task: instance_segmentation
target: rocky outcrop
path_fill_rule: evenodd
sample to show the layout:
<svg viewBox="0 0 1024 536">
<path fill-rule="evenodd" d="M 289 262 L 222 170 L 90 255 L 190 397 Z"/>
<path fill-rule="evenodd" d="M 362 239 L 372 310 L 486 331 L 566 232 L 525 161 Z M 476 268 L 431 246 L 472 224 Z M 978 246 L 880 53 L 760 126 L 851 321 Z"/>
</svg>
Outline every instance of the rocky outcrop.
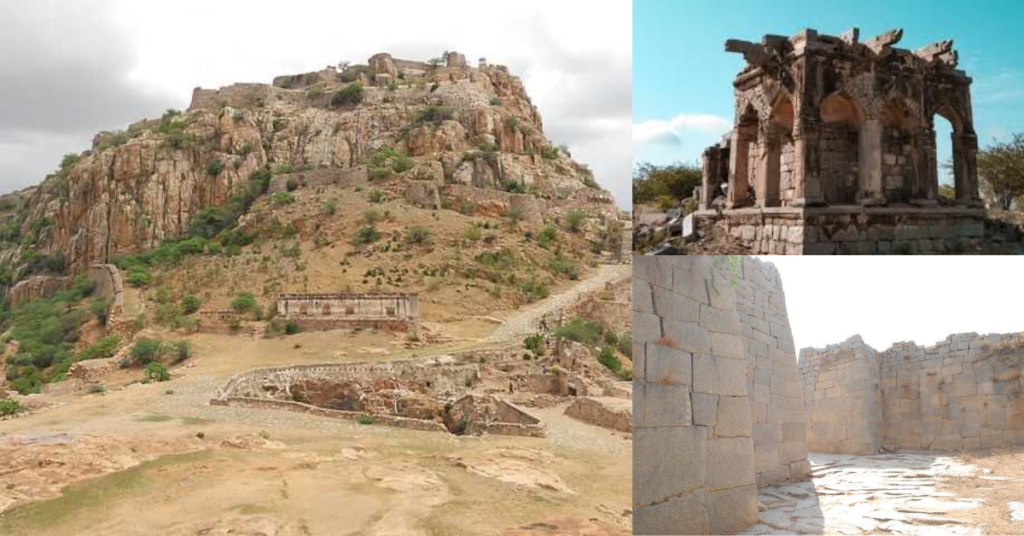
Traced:
<svg viewBox="0 0 1024 536">
<path fill-rule="evenodd" d="M 376 54 L 364 65 L 277 77 L 272 84 L 236 84 L 216 90 L 195 89 L 190 108 L 180 116 L 136 122 L 127 133 L 101 133 L 90 150 L 27 198 L 21 233 L 40 227 L 33 249 L 39 254 L 62 255 L 70 272 L 81 272 L 93 263 L 106 263 L 117 255 L 153 248 L 165 240 L 183 236 L 197 211 L 224 203 L 246 186 L 251 173 L 264 168 L 303 170 L 312 184 L 339 184 L 339 172 L 364 166 L 375 151 L 387 147 L 412 157 L 414 168 L 394 173 L 395 178 L 428 179 L 439 186 L 448 182 L 492 190 L 506 190 L 512 182 L 531 189 L 535 197 L 569 205 L 590 197 L 579 192 L 594 191 L 601 211 L 615 212 L 607 193 L 590 187 L 589 172 L 552 146 L 543 133 L 541 119 L 520 81 L 501 66 L 484 64 L 479 68 L 468 67 L 462 54 L 448 53 L 444 64 L 434 66 Z M 366 84 L 361 104 L 331 105 L 332 95 L 353 80 Z M 416 187 L 411 194 L 423 204 L 438 206 L 435 194 L 426 187 Z M 0 257 L 16 264 L 18 250 L 12 244 Z M 317 175 L 317 170 L 332 170 L 328 179 Z"/>
</svg>

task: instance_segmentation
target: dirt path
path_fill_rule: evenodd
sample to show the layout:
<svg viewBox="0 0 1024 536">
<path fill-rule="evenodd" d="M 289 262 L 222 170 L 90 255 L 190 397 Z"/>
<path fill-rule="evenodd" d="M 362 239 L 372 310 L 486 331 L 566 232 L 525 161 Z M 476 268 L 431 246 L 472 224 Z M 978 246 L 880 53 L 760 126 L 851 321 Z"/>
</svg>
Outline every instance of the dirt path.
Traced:
<svg viewBox="0 0 1024 536">
<path fill-rule="evenodd" d="M 535 332 L 540 321 L 545 316 L 558 311 L 570 305 L 583 295 L 600 290 L 608 283 L 614 283 L 632 277 L 632 266 L 617 264 L 615 265 L 601 265 L 591 277 L 558 294 L 519 310 L 508 317 L 486 340 L 492 343 L 512 342 L 520 340 L 526 336 Z"/>
</svg>

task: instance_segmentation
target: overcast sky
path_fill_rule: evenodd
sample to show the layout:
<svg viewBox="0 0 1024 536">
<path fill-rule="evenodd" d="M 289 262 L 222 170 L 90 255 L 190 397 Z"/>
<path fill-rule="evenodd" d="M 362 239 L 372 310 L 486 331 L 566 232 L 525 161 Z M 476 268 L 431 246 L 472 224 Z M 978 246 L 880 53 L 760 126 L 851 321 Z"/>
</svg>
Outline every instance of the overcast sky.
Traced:
<svg viewBox="0 0 1024 536">
<path fill-rule="evenodd" d="M 781 273 L 789 318 L 797 348 L 812 347 L 820 348 L 843 341 L 857 333 L 876 351 L 885 351 L 895 342 L 911 341 L 924 346 L 932 345 L 955 333 L 1010 333 L 1024 331 L 1024 317 L 1019 312 L 1020 304 L 1024 304 L 1024 258 L 1007 256 L 791 256 L 760 256 L 760 260 L 774 263 Z"/>
<path fill-rule="evenodd" d="M 362 2 L 331 2 L 305 0 L 283 2 L 184 0 L 157 3 L 121 0 L 4 0 L 0 6 L 0 191 L 5 192 L 36 184 L 58 165 L 62 154 L 86 150 L 97 130 L 121 129 L 142 117 L 157 117 L 167 108 L 186 108 L 194 87 L 214 88 L 237 82 L 270 82 L 274 76 L 320 69 L 341 60 L 363 63 L 374 53 L 388 51 L 396 57 L 425 60 L 450 49 L 464 53 L 473 66 L 480 57 L 505 65 L 521 78 L 542 115 L 546 134 L 556 143 L 569 145 L 575 159 L 591 166 L 599 183 L 612 190 L 622 208 L 630 207 L 632 83 L 632 2 L 621 0 L 595 5 L 587 2 L 517 0 L 509 3 L 384 1 Z"/>
</svg>

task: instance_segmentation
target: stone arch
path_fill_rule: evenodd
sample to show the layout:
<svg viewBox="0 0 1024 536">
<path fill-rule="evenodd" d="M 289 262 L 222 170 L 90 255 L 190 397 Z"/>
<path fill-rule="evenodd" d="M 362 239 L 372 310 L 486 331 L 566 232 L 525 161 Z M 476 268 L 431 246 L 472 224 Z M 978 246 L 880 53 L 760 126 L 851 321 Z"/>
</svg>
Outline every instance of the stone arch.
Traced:
<svg viewBox="0 0 1024 536">
<path fill-rule="evenodd" d="M 793 179 L 794 153 L 795 149 L 793 135 L 797 115 L 794 102 L 788 92 L 779 90 L 773 99 L 768 118 L 761 127 L 760 136 L 761 160 L 761 170 L 758 174 L 762 184 L 759 204 L 764 207 L 769 207 L 786 205 L 794 198 L 795 186 Z"/>
<path fill-rule="evenodd" d="M 856 203 L 858 197 L 860 160 L 861 131 L 865 116 L 855 98 L 840 90 L 831 94 L 822 99 L 818 109 L 821 122 L 819 167 L 822 195 L 827 204 L 839 205 Z"/>
<path fill-rule="evenodd" d="M 977 150 L 977 139 L 962 113 L 953 105 L 948 102 L 942 102 L 937 106 L 929 119 L 934 131 L 935 117 L 939 116 L 947 120 L 952 128 L 951 140 L 952 144 L 952 166 L 955 194 L 955 198 L 958 203 L 965 204 L 971 203 L 977 196 L 976 171 L 975 155 Z"/>
<path fill-rule="evenodd" d="M 730 155 L 730 171 L 728 196 L 730 207 L 736 208 L 749 205 L 756 197 L 756 191 L 754 196 L 750 195 L 750 191 L 757 182 L 756 172 L 757 168 L 756 162 L 752 161 L 758 154 L 756 147 L 758 136 L 758 132 L 762 123 L 761 114 L 753 102 L 746 101 L 742 109 L 737 115 L 732 135 Z"/>
</svg>

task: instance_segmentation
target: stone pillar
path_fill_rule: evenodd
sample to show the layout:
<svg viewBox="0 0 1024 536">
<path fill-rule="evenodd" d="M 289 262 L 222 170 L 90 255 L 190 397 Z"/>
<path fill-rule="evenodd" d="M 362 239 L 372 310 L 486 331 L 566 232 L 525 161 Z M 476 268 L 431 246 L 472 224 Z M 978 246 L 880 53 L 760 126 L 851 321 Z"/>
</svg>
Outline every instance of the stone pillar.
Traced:
<svg viewBox="0 0 1024 536">
<path fill-rule="evenodd" d="M 705 150 L 702 155 L 702 177 L 699 208 L 702 210 L 708 210 L 712 201 L 712 189 L 716 184 L 717 180 L 718 154 L 718 148 L 713 146 Z"/>
<path fill-rule="evenodd" d="M 781 147 L 779 134 L 769 127 L 759 129 L 758 145 L 760 153 L 758 162 L 760 168 L 757 174 L 758 183 L 756 190 L 760 197 L 757 201 L 757 206 L 764 207 L 779 207 L 781 168 Z"/>
<path fill-rule="evenodd" d="M 968 173 L 966 165 L 967 157 L 967 150 L 964 137 L 956 132 L 952 133 L 952 153 L 956 204 L 966 205 L 971 203 L 971 197 L 970 186 L 968 182 Z"/>
<path fill-rule="evenodd" d="M 915 168 L 917 184 L 914 189 L 914 197 L 926 204 L 936 204 L 938 199 L 938 167 L 936 143 L 936 134 L 934 128 L 926 127 L 918 130 L 915 134 L 916 151 L 917 159 Z"/>
<path fill-rule="evenodd" d="M 738 127 L 733 130 L 731 141 L 728 190 L 728 208 L 739 208 L 749 205 L 750 201 L 747 197 L 749 174 L 748 166 L 749 152 L 749 140 L 739 131 L 742 130 Z"/>
<path fill-rule="evenodd" d="M 858 202 L 862 205 L 875 205 L 882 204 L 884 200 L 882 181 L 882 124 L 876 117 L 865 121 L 860 130 L 859 141 L 859 156 L 858 160 L 859 174 Z"/>
<path fill-rule="evenodd" d="M 819 176 L 819 156 L 818 147 L 820 132 L 820 122 L 816 119 L 805 117 L 801 117 L 796 124 L 793 135 L 794 143 L 794 179 L 795 187 L 794 198 L 790 206 L 798 207 L 825 204 Z"/>
<path fill-rule="evenodd" d="M 977 169 L 977 160 L 978 144 L 977 137 L 973 132 L 969 132 L 962 135 L 962 147 L 964 159 L 964 168 L 965 180 L 971 204 L 979 204 L 981 200 L 979 188 Z"/>
</svg>

